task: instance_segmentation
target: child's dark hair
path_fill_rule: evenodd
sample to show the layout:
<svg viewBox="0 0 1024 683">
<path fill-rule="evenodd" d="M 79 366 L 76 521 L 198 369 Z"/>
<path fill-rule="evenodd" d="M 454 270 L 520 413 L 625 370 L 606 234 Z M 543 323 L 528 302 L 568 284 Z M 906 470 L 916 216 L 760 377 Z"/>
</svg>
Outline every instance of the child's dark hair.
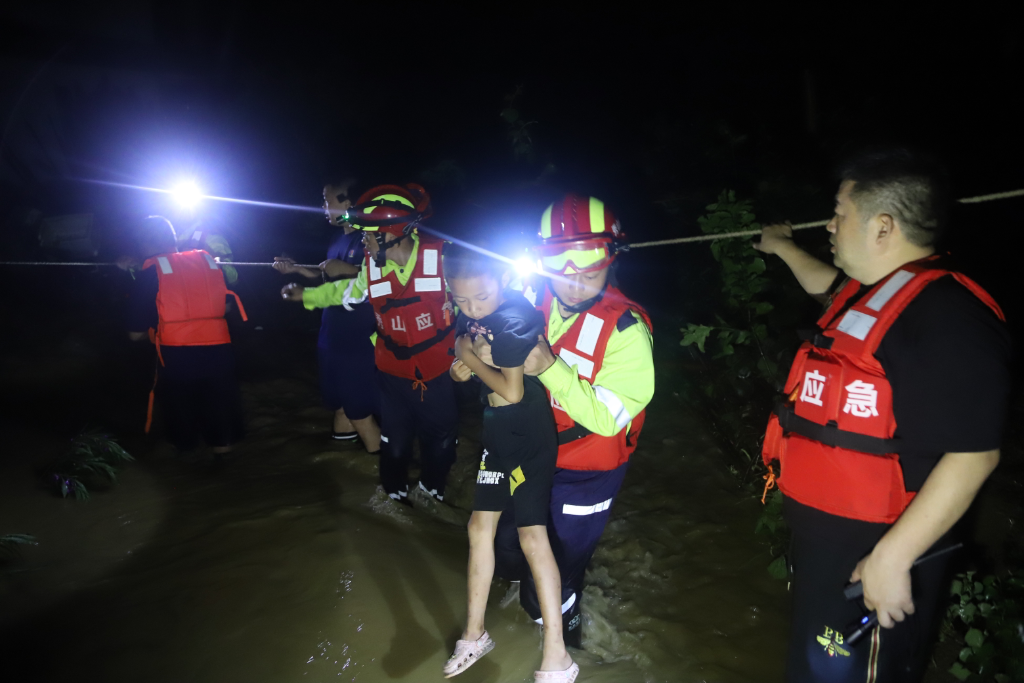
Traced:
<svg viewBox="0 0 1024 683">
<path fill-rule="evenodd" d="M 499 280 L 507 268 L 507 264 L 496 258 L 456 244 L 448 244 L 444 252 L 444 270 L 446 279 L 466 279 L 481 276 L 486 276 Z"/>
</svg>

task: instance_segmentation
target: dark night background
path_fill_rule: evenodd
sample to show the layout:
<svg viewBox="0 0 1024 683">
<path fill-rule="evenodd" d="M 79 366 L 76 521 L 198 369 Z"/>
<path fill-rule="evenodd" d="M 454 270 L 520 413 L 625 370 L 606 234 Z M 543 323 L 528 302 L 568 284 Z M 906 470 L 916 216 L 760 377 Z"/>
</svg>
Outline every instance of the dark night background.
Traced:
<svg viewBox="0 0 1024 683">
<path fill-rule="evenodd" d="M 867 144 L 909 144 L 933 153 L 948 166 L 954 198 L 1024 189 L 1024 2 L 962 5 L 817 3 L 798 10 L 775 10 L 766 3 L 586 4 L 535 9 L 527 4 L 278 3 L 144 0 L 69 4 L 9 0 L 0 6 L 0 261 L 111 261 L 129 248 L 129 228 L 142 216 L 161 213 L 180 225 L 200 218 L 225 230 L 237 260 L 266 262 L 285 251 L 306 263 L 320 263 L 331 233 L 319 210 L 325 179 L 355 176 L 357 193 L 379 183 L 421 182 L 434 197 L 434 215 L 427 224 L 446 233 L 511 252 L 535 234 L 543 208 L 566 191 L 599 196 L 615 211 L 633 242 L 701 234 L 697 220 L 724 188 L 752 201 L 759 222 L 830 218 L 836 183 L 831 171 L 844 156 Z M 132 448 L 150 449 L 139 432 L 153 375 L 152 349 L 125 340 L 123 315 L 131 278 L 115 268 L 0 266 L 4 334 L 0 336 L 0 389 L 9 405 L 0 414 L 0 429 L 23 449 L 9 448 L 9 462 L 93 425 L 103 425 Z M 712 322 L 718 297 L 717 273 L 706 244 L 637 250 L 619 259 L 622 288 L 653 313 L 662 398 L 679 368 L 681 325 Z M 250 325 L 230 320 L 242 381 L 250 392 L 265 391 L 279 378 L 306 380 L 310 395 L 286 398 L 314 405 L 315 336 L 320 316 L 280 300 L 283 278 L 269 269 L 245 268 L 236 287 L 249 311 Z M 996 296 L 1018 338 L 1024 313 L 1018 283 L 1022 198 L 956 208 L 948 245 L 962 269 Z M 205 200 L 194 214 L 185 214 L 169 195 L 114 186 L 170 187 L 190 177 L 209 195 L 291 205 L 292 210 Z M 68 215 L 92 215 L 91 232 L 73 245 L 40 244 L 55 220 Z M 797 242 L 827 258 L 825 230 L 799 232 Z M 805 310 L 785 307 L 792 320 L 811 321 L 816 307 L 808 299 Z M 50 644 L 41 642 L 26 662 L 50 658 Z M 769 269 L 787 278 L 778 259 L 767 258 Z"/>
<path fill-rule="evenodd" d="M 174 212 L 166 196 L 118 190 L 79 181 L 86 178 L 165 188 L 190 175 L 212 194 L 317 207 L 322 178 L 339 172 L 353 174 L 364 189 L 372 183 L 421 180 L 436 197 L 434 225 L 459 235 L 480 230 L 533 232 L 542 207 L 564 190 L 597 194 L 616 210 L 633 240 L 691 234 L 704 205 L 726 186 L 753 200 L 760 220 L 827 218 L 834 186 L 829 170 L 844 153 L 866 142 L 907 142 L 935 152 L 951 167 L 955 196 L 1022 188 L 1024 143 L 1018 99 L 1024 66 L 1020 5 L 955 14 L 893 3 L 882 9 L 823 6 L 800 12 L 781 12 L 760 5 L 722 4 L 713 10 L 610 7 L 528 9 L 508 4 L 481 9 L 385 8 L 356 4 L 274 5 L 239 2 L 129 2 L 66 6 L 43 3 L 7 3 L 0 35 L 3 129 L 0 174 L 4 254 L 31 256 L 38 215 L 93 211 L 102 251 L 109 250 L 126 221 L 141 213 Z M 319 256 L 318 215 L 206 204 L 232 227 L 236 254 L 263 261 L 283 248 Z M 988 258 L 1012 254 L 1001 246 L 1014 229 L 1018 199 L 960 212 L 955 246 L 983 277 L 996 274 Z M 531 124 L 529 154 L 517 156 L 502 112 L 520 87 L 514 107 Z M 642 257 L 682 272 L 695 268 L 706 249 L 677 247 Z"/>
</svg>

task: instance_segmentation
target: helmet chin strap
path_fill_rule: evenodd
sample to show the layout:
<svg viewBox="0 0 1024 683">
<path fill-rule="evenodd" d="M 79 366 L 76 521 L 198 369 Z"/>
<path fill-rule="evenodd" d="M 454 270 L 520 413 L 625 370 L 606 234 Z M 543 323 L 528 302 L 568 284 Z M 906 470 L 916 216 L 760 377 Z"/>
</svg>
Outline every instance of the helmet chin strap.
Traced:
<svg viewBox="0 0 1024 683">
<path fill-rule="evenodd" d="M 380 232 L 379 231 L 374 234 L 378 246 L 378 250 L 374 259 L 376 267 L 381 268 L 385 266 L 387 258 L 386 253 L 387 249 L 392 248 L 398 245 L 405 239 L 411 235 L 411 230 L 405 232 L 396 239 L 386 243 L 386 237 L 388 233 Z"/>
<path fill-rule="evenodd" d="M 573 306 L 568 304 L 560 299 L 554 289 L 549 278 L 548 285 L 552 294 L 559 303 L 563 309 L 572 314 L 578 314 L 588 310 L 601 301 L 607 288 L 608 284 L 607 280 L 599 293 L 593 297 Z"/>
</svg>

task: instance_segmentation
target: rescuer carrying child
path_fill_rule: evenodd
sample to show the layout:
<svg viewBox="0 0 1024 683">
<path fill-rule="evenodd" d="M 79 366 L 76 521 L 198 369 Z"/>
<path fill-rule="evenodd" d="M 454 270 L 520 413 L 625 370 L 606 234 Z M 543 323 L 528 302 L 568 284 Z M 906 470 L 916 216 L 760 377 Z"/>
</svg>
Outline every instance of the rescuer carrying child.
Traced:
<svg viewBox="0 0 1024 683">
<path fill-rule="evenodd" d="M 482 382 L 481 397 L 485 404 L 481 440 L 484 447 L 476 482 L 473 510 L 468 527 L 470 546 L 467 597 L 467 626 L 443 670 L 447 678 L 460 674 L 496 646 L 484 627 L 486 604 L 495 566 L 494 537 L 502 511 L 511 506 L 520 541 L 538 592 L 541 615 L 550 623 L 561 619 L 561 581 L 547 533 L 548 508 L 558 448 L 557 433 L 545 390 L 538 378 L 525 376 L 523 365 L 544 329 L 544 317 L 521 293 L 508 289 L 510 274 L 503 262 L 466 248 L 454 247 L 446 257 L 447 282 L 460 313 L 456 326 L 456 360 L 449 371 L 456 381 L 468 381 L 474 373 Z M 580 671 L 567 652 L 560 627 L 545 630 L 542 662 L 534 680 L 570 682 L 574 680 Z M 491 357 L 488 365 L 472 351 L 473 337 L 481 335 L 488 339 Z"/>
<path fill-rule="evenodd" d="M 558 432 L 558 454 L 550 502 L 551 539 L 562 582 L 562 616 L 565 644 L 580 648 L 582 630 L 580 605 L 585 571 L 604 530 L 644 422 L 645 410 L 654 393 L 651 323 L 646 311 L 617 289 L 611 267 L 625 238 L 617 219 L 599 198 L 570 194 L 549 206 L 541 218 L 540 243 L 535 252 L 541 269 L 537 300 L 545 321 L 545 338 L 538 342 L 525 362 L 525 374 L 538 377 L 547 391 Z M 509 580 L 521 579 L 520 602 L 533 619 L 542 619 L 536 588 L 526 568 L 510 514 L 503 515 L 496 536 L 497 573 Z M 491 363 L 486 339 L 478 337 L 473 349 L 484 362 Z"/>
</svg>

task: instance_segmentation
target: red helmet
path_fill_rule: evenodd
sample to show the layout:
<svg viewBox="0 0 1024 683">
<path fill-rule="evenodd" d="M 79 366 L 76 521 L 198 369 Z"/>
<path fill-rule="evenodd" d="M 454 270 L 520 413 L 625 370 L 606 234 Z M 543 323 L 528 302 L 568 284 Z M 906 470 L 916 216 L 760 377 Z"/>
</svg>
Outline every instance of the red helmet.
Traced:
<svg viewBox="0 0 1024 683">
<path fill-rule="evenodd" d="M 430 196 L 422 186 L 412 183 L 403 186 L 391 185 L 377 186 L 364 193 L 359 199 L 357 204 L 347 211 L 348 220 L 354 229 L 365 231 L 377 231 L 398 235 L 406 234 L 415 228 L 417 223 L 431 215 Z"/>
<path fill-rule="evenodd" d="M 625 237 L 614 214 L 598 198 L 569 194 L 563 199 L 550 205 L 542 216 L 540 230 L 542 244 L 535 249 L 544 273 L 560 275 L 600 270 L 610 265 L 614 260 L 619 242 Z"/>
</svg>

